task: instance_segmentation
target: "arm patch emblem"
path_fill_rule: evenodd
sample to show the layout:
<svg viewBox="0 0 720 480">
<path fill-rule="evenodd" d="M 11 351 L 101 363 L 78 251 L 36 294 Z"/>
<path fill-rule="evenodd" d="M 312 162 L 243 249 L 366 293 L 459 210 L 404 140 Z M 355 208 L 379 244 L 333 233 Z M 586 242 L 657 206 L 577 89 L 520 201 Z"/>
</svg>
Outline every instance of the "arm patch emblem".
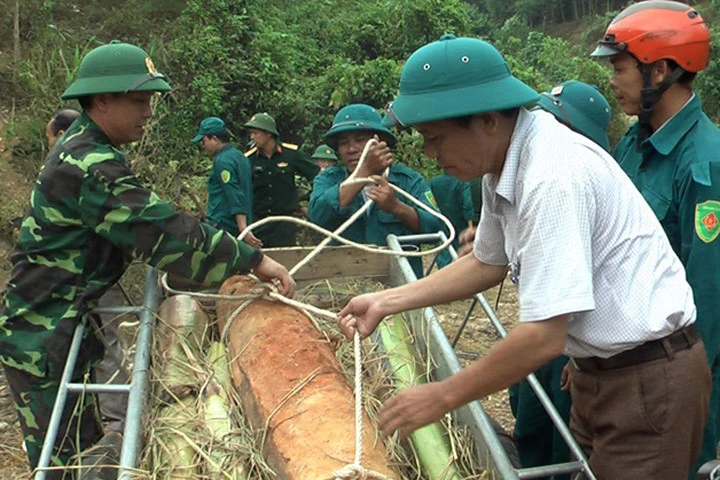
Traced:
<svg viewBox="0 0 720 480">
<path fill-rule="evenodd" d="M 717 239 L 720 234 L 720 202 L 712 200 L 710 200 L 696 205 L 695 214 L 695 230 L 698 237 L 705 243 L 710 243 Z"/>
</svg>

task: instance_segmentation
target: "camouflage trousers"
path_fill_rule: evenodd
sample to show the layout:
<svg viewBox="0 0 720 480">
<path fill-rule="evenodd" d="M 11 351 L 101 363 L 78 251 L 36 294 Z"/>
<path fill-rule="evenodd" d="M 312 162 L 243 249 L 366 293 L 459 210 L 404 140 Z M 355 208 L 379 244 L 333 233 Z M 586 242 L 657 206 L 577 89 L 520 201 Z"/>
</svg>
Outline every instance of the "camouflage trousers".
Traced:
<svg viewBox="0 0 720 480">
<path fill-rule="evenodd" d="M 35 469 L 39 461 L 43 442 L 48 428 L 52 411 L 56 398 L 64 364 L 49 364 L 47 376 L 40 377 L 4 364 L 4 370 L 16 405 L 31 468 Z M 74 456 L 93 445 L 103 436 L 103 432 L 96 395 L 90 394 L 82 394 L 68 393 L 67 401 L 59 427 L 50 466 L 61 466 L 71 464 Z M 79 361 L 72 376 L 71 382 L 89 381 L 93 362 Z M 46 478 L 50 480 L 73 479 L 71 474 L 64 475 L 64 470 L 48 471 Z"/>
</svg>

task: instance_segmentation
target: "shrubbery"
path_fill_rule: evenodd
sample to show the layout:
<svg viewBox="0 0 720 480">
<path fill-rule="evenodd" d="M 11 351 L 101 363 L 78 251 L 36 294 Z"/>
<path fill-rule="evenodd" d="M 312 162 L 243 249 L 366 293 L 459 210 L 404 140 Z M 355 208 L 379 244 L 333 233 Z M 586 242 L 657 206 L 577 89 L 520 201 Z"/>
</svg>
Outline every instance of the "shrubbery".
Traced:
<svg viewBox="0 0 720 480">
<path fill-rule="evenodd" d="M 198 209 L 187 193 L 188 189 L 204 202 L 204 180 L 209 162 L 190 141 L 200 120 L 207 115 L 223 116 L 235 136 L 234 141 L 242 150 L 248 138 L 241 126 L 254 112 L 267 111 L 276 117 L 283 140 L 299 144 L 309 154 L 321 140 L 337 110 L 348 103 L 362 102 L 381 108 L 395 95 L 403 62 L 414 49 L 447 33 L 481 36 L 496 44 L 517 76 L 539 91 L 571 78 L 597 84 L 613 105 L 606 64 L 589 58 L 589 45 L 578 45 L 534 31 L 536 20 L 524 15 L 506 16 L 499 2 L 486 2 L 482 10 L 460 0 L 393 0 L 385 2 L 358 2 L 347 0 L 189 0 L 182 2 L 123 0 L 110 3 L 93 0 L 84 3 L 77 12 L 68 11 L 67 2 L 25 0 L 21 11 L 22 61 L 17 65 L 0 63 L 0 85 L 10 86 L 0 93 L 0 102 L 15 107 L 5 128 L 16 166 L 32 180 L 42 163 L 45 122 L 54 110 L 64 105 L 58 98 L 78 67 L 81 57 L 90 49 L 115 38 L 136 43 L 149 51 L 157 68 L 168 76 L 175 89 L 158 103 L 150 137 L 129 149 L 134 167 L 142 178 L 162 194 L 184 208 Z M 423 158 L 420 137 L 402 133 L 397 157 L 428 176 L 438 173 L 435 164 Z M 717 67 L 713 63 L 710 74 L 701 75 L 697 83 L 704 98 L 718 104 L 720 89 L 711 79 Z M 616 141 L 627 124 L 616 107 L 610 137 Z M 4 12 L 0 29 L 5 38 L 12 38 L 12 11 Z M 597 25 L 606 24 L 613 14 L 598 17 Z M 717 105 L 709 113 L 718 116 Z"/>
</svg>

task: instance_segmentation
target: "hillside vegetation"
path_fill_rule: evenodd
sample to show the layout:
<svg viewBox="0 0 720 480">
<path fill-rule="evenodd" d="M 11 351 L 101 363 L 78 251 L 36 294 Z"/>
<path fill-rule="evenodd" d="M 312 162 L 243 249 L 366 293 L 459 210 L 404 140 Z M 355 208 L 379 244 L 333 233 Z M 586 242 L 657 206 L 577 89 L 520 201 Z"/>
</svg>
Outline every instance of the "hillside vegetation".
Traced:
<svg viewBox="0 0 720 480">
<path fill-rule="evenodd" d="M 188 0 L 184 1 L 146 0 L 88 1 L 75 3 L 46 0 L 3 1 L 0 10 L 0 36 L 5 40 L 0 55 L 0 106 L 6 130 L 4 140 L 9 154 L 1 160 L 30 183 L 35 178 L 45 156 L 44 125 L 54 110 L 67 105 L 58 98 L 75 73 L 85 52 L 114 38 L 138 44 L 148 51 L 158 69 L 169 77 L 175 89 L 158 101 L 150 136 L 130 148 L 132 163 L 142 179 L 183 208 L 198 210 L 187 194 L 188 189 L 204 199 L 204 182 L 209 162 L 190 141 L 201 118 L 213 114 L 224 118 L 236 136 L 235 143 L 242 147 L 248 139 L 241 126 L 254 112 L 267 111 L 276 117 L 283 140 L 299 144 L 308 153 L 318 144 L 340 106 L 359 101 L 381 108 L 395 95 L 403 62 L 412 51 L 448 32 L 488 39 L 504 53 L 515 75 L 540 91 L 569 78 L 597 84 L 613 105 L 606 64 L 589 58 L 588 53 L 623 2 L 612 0 L 386 0 L 382 2 L 361 2 L 346 0 Z M 404 132 L 398 151 L 399 160 L 431 176 L 438 168 L 422 156 L 420 137 Z M 715 77 L 716 63 L 696 81 L 709 113 L 717 119 L 720 93 Z M 0 234 L 8 235 L 7 219 L 20 215 L 27 201 L 26 190 L 1 185 L 11 198 L 16 190 L 23 196 L 0 205 Z M 616 141 L 627 124 L 616 107 L 610 136 Z M 712 2 L 698 6 L 713 28 L 719 7 Z"/>
</svg>

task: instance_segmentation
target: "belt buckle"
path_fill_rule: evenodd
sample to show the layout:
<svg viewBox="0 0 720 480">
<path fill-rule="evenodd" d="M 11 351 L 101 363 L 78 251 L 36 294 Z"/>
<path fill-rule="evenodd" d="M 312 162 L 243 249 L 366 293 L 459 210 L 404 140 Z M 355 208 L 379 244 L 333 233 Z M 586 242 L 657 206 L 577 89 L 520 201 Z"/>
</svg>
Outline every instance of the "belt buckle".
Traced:
<svg viewBox="0 0 720 480">
<path fill-rule="evenodd" d="M 583 371 L 580 367 L 576 361 L 574 357 L 570 357 L 570 360 L 573 366 L 579 371 Z"/>
</svg>

